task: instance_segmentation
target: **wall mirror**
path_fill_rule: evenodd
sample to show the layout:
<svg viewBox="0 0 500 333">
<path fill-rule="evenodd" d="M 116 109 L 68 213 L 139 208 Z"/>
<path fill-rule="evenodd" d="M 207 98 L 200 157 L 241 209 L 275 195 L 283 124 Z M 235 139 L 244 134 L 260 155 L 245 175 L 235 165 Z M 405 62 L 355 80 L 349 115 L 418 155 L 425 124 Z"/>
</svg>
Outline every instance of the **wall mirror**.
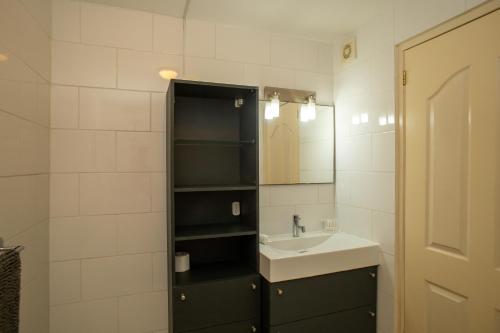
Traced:
<svg viewBox="0 0 500 333">
<path fill-rule="evenodd" d="M 271 114 L 277 110 L 268 110 L 273 101 L 268 101 L 261 100 L 259 104 L 260 179 L 260 185 L 309 184 L 333 183 L 335 170 L 334 135 L 334 106 L 315 104 L 315 115 L 310 119 L 303 113 L 308 111 L 305 103 L 277 101 L 279 108 L 279 115 Z"/>
</svg>

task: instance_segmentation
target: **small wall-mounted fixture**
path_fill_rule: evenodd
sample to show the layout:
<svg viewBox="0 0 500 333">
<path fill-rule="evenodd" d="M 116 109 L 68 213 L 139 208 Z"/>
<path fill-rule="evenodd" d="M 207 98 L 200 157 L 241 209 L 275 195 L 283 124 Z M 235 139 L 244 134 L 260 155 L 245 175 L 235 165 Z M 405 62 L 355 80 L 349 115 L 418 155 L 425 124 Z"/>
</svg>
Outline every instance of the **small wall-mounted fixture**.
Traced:
<svg viewBox="0 0 500 333">
<path fill-rule="evenodd" d="M 280 110 L 280 102 L 279 93 L 276 91 L 274 91 L 270 98 L 270 101 L 265 103 L 265 111 L 264 113 L 265 119 L 269 120 L 280 117 L 279 116 Z"/>
<path fill-rule="evenodd" d="M 306 104 L 301 105 L 300 112 L 300 120 L 303 122 L 309 122 L 307 121 L 312 120 L 316 119 L 316 103 L 314 97 L 315 96 L 308 96 Z"/>
<path fill-rule="evenodd" d="M 168 69 L 162 68 L 164 69 L 160 69 L 158 73 L 162 79 L 169 80 L 174 79 L 178 77 L 178 73 L 174 70 Z"/>
<path fill-rule="evenodd" d="M 344 62 L 352 61 L 352 60 L 356 59 L 357 56 L 356 43 L 354 39 L 351 39 L 343 44 L 342 49 L 342 58 Z"/>
<path fill-rule="evenodd" d="M 235 98 L 235 108 L 239 108 L 243 106 L 245 101 L 244 100 L 243 98 Z"/>
<path fill-rule="evenodd" d="M 4 53 L 0 53 L 0 62 L 4 62 L 8 60 L 9 59 L 8 54 Z"/>
</svg>

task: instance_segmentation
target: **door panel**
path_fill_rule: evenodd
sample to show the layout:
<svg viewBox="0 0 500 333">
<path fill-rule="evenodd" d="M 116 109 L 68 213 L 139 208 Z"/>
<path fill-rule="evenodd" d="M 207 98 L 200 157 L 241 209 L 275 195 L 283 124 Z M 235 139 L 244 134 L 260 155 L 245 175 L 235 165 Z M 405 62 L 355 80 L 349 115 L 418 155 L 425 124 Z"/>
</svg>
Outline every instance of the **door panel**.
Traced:
<svg viewBox="0 0 500 333">
<path fill-rule="evenodd" d="M 465 297 L 436 285 L 429 283 L 427 285 L 427 316 L 429 323 L 429 333 L 441 333 L 445 332 L 462 333 L 469 332 L 468 327 L 469 326 L 467 313 L 468 299 Z"/>
<path fill-rule="evenodd" d="M 404 324 L 406 333 L 436 333 L 449 332 L 472 333 L 499 333 L 498 314 L 500 302 L 500 111 L 500 11 L 498 10 L 477 20 L 404 51 L 404 65 L 408 78 L 404 93 L 405 123 L 404 218 L 405 266 L 405 303 Z"/>
<path fill-rule="evenodd" d="M 469 134 L 470 130 L 469 79 L 468 79 L 470 68 L 466 68 L 448 78 L 435 94 L 429 98 L 428 107 L 428 135 L 426 139 L 428 143 L 428 174 L 426 182 L 428 183 L 427 224 L 428 246 L 432 248 L 465 256 L 467 255 L 469 191 L 468 187 L 469 173 Z"/>
</svg>

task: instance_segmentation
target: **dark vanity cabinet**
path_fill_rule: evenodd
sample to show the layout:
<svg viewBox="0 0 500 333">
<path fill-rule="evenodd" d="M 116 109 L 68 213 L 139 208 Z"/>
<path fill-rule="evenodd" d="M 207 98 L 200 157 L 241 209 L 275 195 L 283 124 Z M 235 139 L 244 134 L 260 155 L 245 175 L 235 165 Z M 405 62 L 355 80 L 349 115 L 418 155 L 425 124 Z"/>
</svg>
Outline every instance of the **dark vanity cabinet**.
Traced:
<svg viewBox="0 0 500 333">
<path fill-rule="evenodd" d="M 360 269 L 301 279 L 271 283 L 263 278 L 263 321 L 264 331 L 270 333 L 301 333 L 305 332 L 324 333 L 376 333 L 377 267 L 369 267 Z"/>
<path fill-rule="evenodd" d="M 169 243 L 169 333 L 191 332 L 196 333 L 235 333 L 260 332 L 261 292 L 261 282 L 259 274 L 258 217 L 258 89 L 254 87 L 216 84 L 177 80 L 172 80 L 167 95 L 167 161 L 170 172 L 167 178 L 167 216 Z M 175 273 L 175 252 L 188 252 L 190 256 L 190 270 L 182 273 Z"/>
</svg>

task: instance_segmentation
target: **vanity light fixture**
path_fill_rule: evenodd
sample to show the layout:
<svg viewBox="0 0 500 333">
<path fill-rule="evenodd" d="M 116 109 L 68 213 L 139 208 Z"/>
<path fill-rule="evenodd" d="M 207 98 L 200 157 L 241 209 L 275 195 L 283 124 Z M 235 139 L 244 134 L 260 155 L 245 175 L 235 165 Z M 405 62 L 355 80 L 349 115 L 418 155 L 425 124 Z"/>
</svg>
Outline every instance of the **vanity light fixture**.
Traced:
<svg viewBox="0 0 500 333">
<path fill-rule="evenodd" d="M 162 68 L 164 69 L 160 69 L 158 73 L 162 79 L 169 80 L 177 78 L 178 74 L 175 70 L 168 69 Z"/>
<path fill-rule="evenodd" d="M 276 92 L 274 92 L 269 102 L 266 102 L 265 107 L 265 119 L 270 120 L 276 118 L 278 118 L 280 113 L 280 105 L 279 94 Z"/>
<path fill-rule="evenodd" d="M 0 53 L 0 62 L 4 62 L 8 60 L 9 59 L 8 54 L 4 53 Z"/>
<path fill-rule="evenodd" d="M 309 96 L 306 104 L 301 105 L 300 110 L 300 120 L 303 122 L 309 122 L 307 121 L 312 120 L 316 119 L 316 104 L 314 98 L 314 96 Z"/>
<path fill-rule="evenodd" d="M 369 117 L 368 113 L 362 113 L 361 116 L 361 123 L 368 123 L 369 121 Z"/>
</svg>

